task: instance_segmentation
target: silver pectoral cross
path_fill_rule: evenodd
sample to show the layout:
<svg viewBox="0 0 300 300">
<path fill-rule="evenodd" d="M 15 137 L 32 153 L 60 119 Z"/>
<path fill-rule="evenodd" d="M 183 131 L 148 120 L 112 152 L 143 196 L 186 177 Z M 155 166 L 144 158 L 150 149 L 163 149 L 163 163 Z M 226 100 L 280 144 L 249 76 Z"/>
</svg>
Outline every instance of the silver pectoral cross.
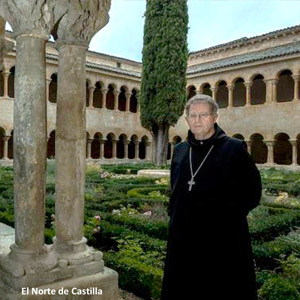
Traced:
<svg viewBox="0 0 300 300">
<path fill-rule="evenodd" d="M 195 183 L 194 178 L 193 180 L 193 176 L 189 182 L 188 180 L 189 187 L 189 191 L 193 190 L 192 189 L 192 187 Z"/>
</svg>

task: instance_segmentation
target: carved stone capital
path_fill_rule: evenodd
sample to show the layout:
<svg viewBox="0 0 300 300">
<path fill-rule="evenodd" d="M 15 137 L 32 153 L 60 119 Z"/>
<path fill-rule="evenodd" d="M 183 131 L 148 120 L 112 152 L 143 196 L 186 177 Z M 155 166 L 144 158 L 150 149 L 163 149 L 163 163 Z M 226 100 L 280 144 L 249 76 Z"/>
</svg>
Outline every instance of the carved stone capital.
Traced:
<svg viewBox="0 0 300 300">
<path fill-rule="evenodd" d="M 111 4 L 111 0 L 68 0 L 68 9 L 67 13 L 63 16 L 60 22 L 58 27 L 54 29 L 52 33 L 57 41 L 57 47 L 60 47 L 61 44 L 88 46 L 92 37 L 103 27 L 108 23 L 109 17 L 108 13 Z"/>
</svg>

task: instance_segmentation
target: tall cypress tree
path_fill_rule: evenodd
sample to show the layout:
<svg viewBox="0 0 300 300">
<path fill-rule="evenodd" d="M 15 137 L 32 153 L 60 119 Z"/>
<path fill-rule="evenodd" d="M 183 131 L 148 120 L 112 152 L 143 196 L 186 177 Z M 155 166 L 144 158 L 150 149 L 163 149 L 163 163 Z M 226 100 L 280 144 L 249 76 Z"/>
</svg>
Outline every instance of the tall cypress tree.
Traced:
<svg viewBox="0 0 300 300">
<path fill-rule="evenodd" d="M 187 0 L 147 0 L 144 30 L 143 65 L 140 97 L 141 113 L 141 125 L 151 131 L 153 136 L 155 153 L 154 160 L 157 165 L 165 164 L 167 160 L 167 150 L 168 134 L 170 126 L 175 125 L 181 115 L 182 115 L 186 98 L 186 71 L 188 55 L 187 42 L 188 21 L 187 4 Z"/>
</svg>

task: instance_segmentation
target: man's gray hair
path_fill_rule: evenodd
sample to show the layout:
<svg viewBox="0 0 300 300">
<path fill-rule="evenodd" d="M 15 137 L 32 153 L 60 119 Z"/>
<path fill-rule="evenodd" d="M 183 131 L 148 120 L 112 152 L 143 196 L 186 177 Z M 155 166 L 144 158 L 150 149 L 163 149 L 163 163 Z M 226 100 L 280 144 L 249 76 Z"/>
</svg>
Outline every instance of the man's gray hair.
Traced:
<svg viewBox="0 0 300 300">
<path fill-rule="evenodd" d="M 213 99 L 211 96 L 203 94 L 196 94 L 196 95 L 189 99 L 185 105 L 185 110 L 186 116 L 188 116 L 191 105 L 198 103 L 206 103 L 210 106 L 211 110 L 211 111 L 214 115 L 217 114 L 219 108 L 217 103 Z"/>
</svg>

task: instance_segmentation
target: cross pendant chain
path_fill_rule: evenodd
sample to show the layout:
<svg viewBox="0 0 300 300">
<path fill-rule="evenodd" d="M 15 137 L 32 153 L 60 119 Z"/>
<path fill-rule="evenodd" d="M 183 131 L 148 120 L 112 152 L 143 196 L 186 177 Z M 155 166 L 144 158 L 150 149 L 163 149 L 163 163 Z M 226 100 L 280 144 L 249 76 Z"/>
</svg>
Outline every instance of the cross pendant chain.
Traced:
<svg viewBox="0 0 300 300">
<path fill-rule="evenodd" d="M 191 179 L 192 180 L 188 181 L 189 188 L 188 191 L 191 191 L 194 184 L 195 186 L 196 182 L 194 181 L 194 177 L 195 177 L 206 160 L 208 156 L 212 150 L 214 146 L 215 145 L 212 145 L 208 152 L 202 161 L 195 173 L 193 173 L 192 162 L 192 147 L 190 147 L 189 156 L 190 169 L 191 175 Z"/>
<path fill-rule="evenodd" d="M 193 176 L 189 182 L 188 180 L 189 187 L 189 191 L 193 190 L 192 189 L 192 187 L 195 183 L 194 178 L 193 180 Z"/>
</svg>

